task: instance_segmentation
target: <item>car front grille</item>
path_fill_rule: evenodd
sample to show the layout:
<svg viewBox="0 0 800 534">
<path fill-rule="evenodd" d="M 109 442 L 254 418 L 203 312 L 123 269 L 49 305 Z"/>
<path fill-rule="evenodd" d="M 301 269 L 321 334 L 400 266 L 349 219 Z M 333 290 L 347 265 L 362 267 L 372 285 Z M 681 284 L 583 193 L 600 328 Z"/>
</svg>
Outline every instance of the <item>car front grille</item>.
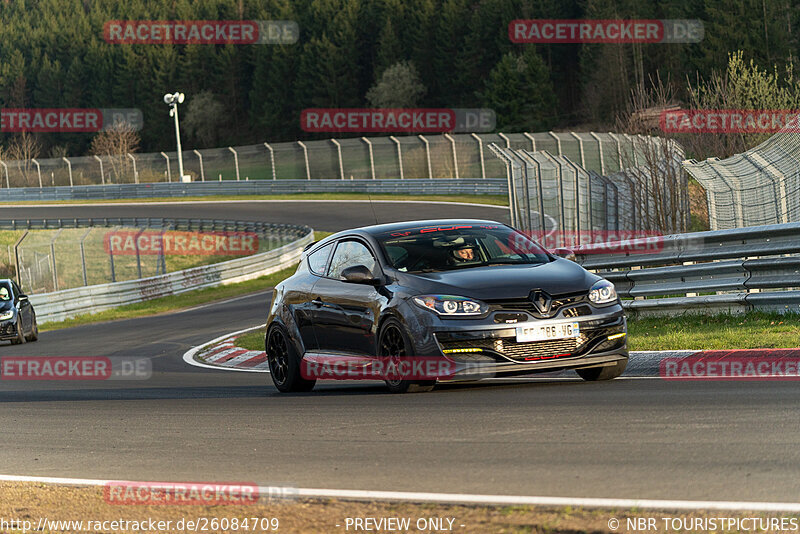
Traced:
<svg viewBox="0 0 800 534">
<path fill-rule="evenodd" d="M 524 342 L 518 342 L 511 338 L 484 339 L 449 341 L 442 342 L 442 347 L 447 355 L 459 355 L 458 349 L 480 348 L 503 355 L 508 358 L 520 362 L 550 359 L 572 355 L 587 341 L 586 335 L 582 333 L 579 338 L 572 338 L 546 341 Z M 455 350 L 457 352 L 449 352 Z"/>
<path fill-rule="evenodd" d="M 495 310 L 502 311 L 523 311 L 539 318 L 548 318 L 556 316 L 563 309 L 586 301 L 586 295 L 576 295 L 553 297 L 550 309 L 547 314 L 541 314 L 531 299 L 527 297 L 521 298 L 497 300 L 486 300 Z M 568 316 L 573 317 L 591 314 L 591 310 L 587 305 L 565 309 L 565 315 L 569 312 Z"/>
</svg>

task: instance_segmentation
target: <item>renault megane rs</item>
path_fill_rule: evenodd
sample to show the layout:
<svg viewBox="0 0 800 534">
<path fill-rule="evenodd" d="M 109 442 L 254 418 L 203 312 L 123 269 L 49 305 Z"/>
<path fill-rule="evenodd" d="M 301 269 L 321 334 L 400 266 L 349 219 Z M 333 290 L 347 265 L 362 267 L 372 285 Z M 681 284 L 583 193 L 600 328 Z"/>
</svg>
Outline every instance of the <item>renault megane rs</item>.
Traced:
<svg viewBox="0 0 800 534">
<path fill-rule="evenodd" d="M 377 225 L 339 232 L 307 247 L 295 274 L 276 286 L 266 325 L 265 348 L 273 383 L 282 392 L 311 390 L 318 378 L 381 377 L 393 392 L 431 389 L 437 381 L 574 369 L 584 380 L 607 380 L 619 376 L 627 366 L 626 319 L 613 284 L 565 258 L 550 253 L 523 233 L 498 222 L 477 220 L 430 220 Z M 383 375 L 366 372 L 377 369 L 394 373 Z M 365 371 L 360 373 L 330 371 Z"/>
</svg>

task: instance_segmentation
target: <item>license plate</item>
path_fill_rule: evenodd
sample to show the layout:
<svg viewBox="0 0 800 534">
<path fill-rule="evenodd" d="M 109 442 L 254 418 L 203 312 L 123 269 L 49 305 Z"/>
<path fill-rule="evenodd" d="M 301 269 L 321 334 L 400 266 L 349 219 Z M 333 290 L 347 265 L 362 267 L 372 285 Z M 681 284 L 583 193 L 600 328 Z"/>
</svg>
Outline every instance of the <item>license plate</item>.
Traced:
<svg viewBox="0 0 800 534">
<path fill-rule="evenodd" d="M 580 333 L 579 323 L 564 323 L 549 325 L 523 326 L 516 328 L 516 342 L 527 342 L 574 338 L 579 337 Z"/>
</svg>

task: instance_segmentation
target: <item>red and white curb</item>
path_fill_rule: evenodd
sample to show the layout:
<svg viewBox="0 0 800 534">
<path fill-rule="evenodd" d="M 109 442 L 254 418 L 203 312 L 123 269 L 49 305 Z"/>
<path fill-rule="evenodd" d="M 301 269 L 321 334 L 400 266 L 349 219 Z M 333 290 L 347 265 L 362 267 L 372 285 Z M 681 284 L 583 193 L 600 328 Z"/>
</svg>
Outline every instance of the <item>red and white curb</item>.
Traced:
<svg viewBox="0 0 800 534">
<path fill-rule="evenodd" d="M 779 512 L 800 513 L 800 503 L 782 502 L 708 501 L 633 499 L 532 496 L 472 494 L 396 491 L 306 488 L 259 486 L 259 494 L 270 495 L 275 494 L 275 489 L 285 489 L 280 494 L 304 499 L 333 498 L 356 501 L 384 501 L 430 503 L 495 505 L 572 506 L 590 508 L 652 509 L 663 510 L 719 510 L 755 512 Z M 105 486 L 109 484 L 147 484 L 147 482 L 34 476 L 0 475 L 0 481 L 11 482 L 30 482 L 74 486 Z"/>
<path fill-rule="evenodd" d="M 255 330 L 264 328 L 265 324 L 264 324 L 223 335 L 188 351 L 183 356 L 183 360 L 188 364 L 199 367 L 222 370 L 269 373 L 265 352 L 245 349 L 235 345 L 235 339 L 242 334 Z"/>
</svg>

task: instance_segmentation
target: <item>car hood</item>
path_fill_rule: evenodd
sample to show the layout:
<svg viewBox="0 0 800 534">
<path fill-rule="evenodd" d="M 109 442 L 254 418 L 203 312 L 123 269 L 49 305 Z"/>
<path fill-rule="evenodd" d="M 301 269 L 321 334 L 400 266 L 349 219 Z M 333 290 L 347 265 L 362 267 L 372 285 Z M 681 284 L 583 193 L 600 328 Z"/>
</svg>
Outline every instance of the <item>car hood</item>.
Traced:
<svg viewBox="0 0 800 534">
<path fill-rule="evenodd" d="M 408 280 L 407 285 L 422 294 L 449 294 L 470 297 L 483 300 L 518 298 L 527 297 L 532 289 L 540 289 L 552 295 L 559 295 L 586 291 L 601 277 L 590 273 L 574 262 L 560 258 L 548 263 L 536 265 L 500 265 L 427 273 L 410 273 L 404 275 L 413 278 Z"/>
</svg>

